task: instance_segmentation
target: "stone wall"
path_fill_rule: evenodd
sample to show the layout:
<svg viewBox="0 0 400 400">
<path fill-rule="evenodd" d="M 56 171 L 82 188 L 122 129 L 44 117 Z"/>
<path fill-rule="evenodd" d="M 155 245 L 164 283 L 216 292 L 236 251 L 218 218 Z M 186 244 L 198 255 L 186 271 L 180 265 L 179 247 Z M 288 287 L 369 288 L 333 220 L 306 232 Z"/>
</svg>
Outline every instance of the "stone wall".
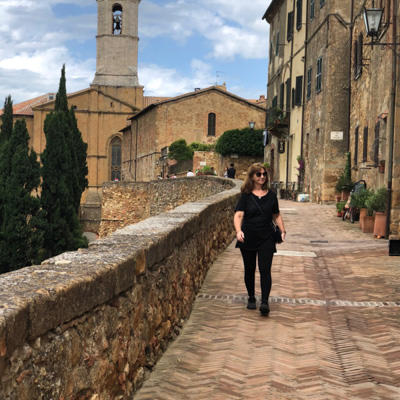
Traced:
<svg viewBox="0 0 400 400">
<path fill-rule="evenodd" d="M 222 156 L 217 153 L 213 152 L 199 151 L 194 152 L 193 165 L 193 170 L 199 169 L 203 168 L 202 167 L 199 162 L 206 162 L 207 165 L 214 168 L 218 176 L 223 176 L 225 167 L 229 167 L 232 162 L 235 166 L 236 172 L 236 178 L 242 180 L 246 179 L 247 171 L 251 164 L 256 163 L 263 163 L 263 157 L 233 156 Z"/>
<path fill-rule="evenodd" d="M 234 234 L 232 220 L 234 207 L 239 195 L 239 186 L 193 203 L 187 203 L 168 212 L 121 229 L 104 239 L 98 240 L 87 249 L 63 254 L 47 261 L 42 266 L 34 266 L 0 276 L 0 399 L 5 400 L 96 399 L 107 400 L 130 399 L 171 339 L 177 335 L 183 322 L 189 315 L 193 301 L 213 260 L 232 241 Z"/>
<path fill-rule="evenodd" d="M 199 200 L 208 196 L 215 194 L 232 187 L 232 181 L 213 177 L 195 177 L 189 178 L 185 177 L 183 178 L 146 182 L 111 182 L 105 183 L 103 187 L 102 208 L 102 216 L 99 233 L 100 237 L 104 237 L 113 232 L 117 229 L 143 220 L 150 217 L 172 209 L 189 201 Z"/>
</svg>

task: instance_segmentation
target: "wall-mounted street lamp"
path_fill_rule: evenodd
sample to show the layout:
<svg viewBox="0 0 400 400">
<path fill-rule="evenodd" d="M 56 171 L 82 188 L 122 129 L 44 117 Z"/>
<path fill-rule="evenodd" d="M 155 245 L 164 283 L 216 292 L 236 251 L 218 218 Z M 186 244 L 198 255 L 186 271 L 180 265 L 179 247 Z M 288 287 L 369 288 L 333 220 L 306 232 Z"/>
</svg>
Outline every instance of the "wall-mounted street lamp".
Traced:
<svg viewBox="0 0 400 400">
<path fill-rule="evenodd" d="M 253 130 L 255 127 L 255 122 L 254 121 L 250 121 L 249 124 L 250 129 Z"/>
<path fill-rule="evenodd" d="M 371 37 L 373 41 L 377 41 L 380 33 L 380 29 L 383 13 L 383 8 L 375 8 L 373 3 L 372 8 L 368 8 L 364 7 L 363 14 L 367 35 Z"/>
</svg>

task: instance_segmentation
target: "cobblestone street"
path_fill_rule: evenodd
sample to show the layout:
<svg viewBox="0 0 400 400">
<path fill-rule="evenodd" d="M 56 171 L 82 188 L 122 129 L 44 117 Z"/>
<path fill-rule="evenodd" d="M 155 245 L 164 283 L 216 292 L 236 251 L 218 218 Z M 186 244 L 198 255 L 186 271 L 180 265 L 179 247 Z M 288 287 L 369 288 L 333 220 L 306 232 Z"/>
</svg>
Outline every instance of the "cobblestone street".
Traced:
<svg viewBox="0 0 400 400">
<path fill-rule="evenodd" d="M 363 234 L 356 223 L 343 222 L 335 216 L 335 207 L 284 201 L 280 200 L 280 206 L 288 234 L 286 243 L 279 246 L 279 253 L 274 257 L 270 317 L 261 317 L 258 310 L 247 310 L 242 261 L 238 250 L 234 248 L 234 243 L 220 256 L 212 267 L 194 305 L 193 312 L 176 341 L 172 343 L 142 388 L 135 396 L 135 400 L 229 400 L 237 399 L 338 400 L 369 399 L 380 400 L 400 398 L 400 257 L 388 257 L 388 241 L 374 239 L 372 234 Z M 260 294 L 258 279 L 255 290 Z"/>
</svg>

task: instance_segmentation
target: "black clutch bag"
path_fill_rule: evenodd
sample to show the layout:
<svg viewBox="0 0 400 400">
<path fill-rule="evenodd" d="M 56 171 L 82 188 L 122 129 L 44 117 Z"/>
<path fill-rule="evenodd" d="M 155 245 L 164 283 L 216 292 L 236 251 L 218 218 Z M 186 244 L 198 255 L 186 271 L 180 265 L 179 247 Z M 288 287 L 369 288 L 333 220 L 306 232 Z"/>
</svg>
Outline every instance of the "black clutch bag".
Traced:
<svg viewBox="0 0 400 400">
<path fill-rule="evenodd" d="M 272 228 L 273 230 L 272 237 L 276 244 L 277 242 L 278 244 L 283 242 L 281 234 L 281 231 L 278 225 L 274 223 L 272 223 Z"/>
</svg>

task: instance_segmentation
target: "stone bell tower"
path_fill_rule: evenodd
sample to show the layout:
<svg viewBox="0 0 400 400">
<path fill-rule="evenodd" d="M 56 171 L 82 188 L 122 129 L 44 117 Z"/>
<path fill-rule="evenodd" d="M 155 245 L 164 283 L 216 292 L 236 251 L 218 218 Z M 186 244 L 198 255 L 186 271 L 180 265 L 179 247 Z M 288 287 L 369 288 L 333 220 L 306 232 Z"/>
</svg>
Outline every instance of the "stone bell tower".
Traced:
<svg viewBox="0 0 400 400">
<path fill-rule="evenodd" d="M 139 87 L 137 70 L 138 60 L 138 12 L 140 0 L 97 0 L 98 6 L 97 60 L 96 74 L 92 85 L 118 87 Z"/>
</svg>

